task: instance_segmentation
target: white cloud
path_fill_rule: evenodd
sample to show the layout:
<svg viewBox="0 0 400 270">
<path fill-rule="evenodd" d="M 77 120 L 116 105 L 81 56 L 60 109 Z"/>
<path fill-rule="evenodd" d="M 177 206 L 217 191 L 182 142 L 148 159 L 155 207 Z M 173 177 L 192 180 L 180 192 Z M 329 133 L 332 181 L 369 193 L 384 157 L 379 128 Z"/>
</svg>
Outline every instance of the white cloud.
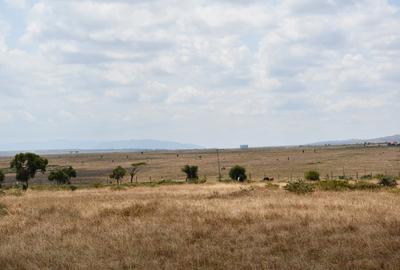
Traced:
<svg viewBox="0 0 400 270">
<path fill-rule="evenodd" d="M 4 0 L 6 4 L 14 8 L 23 9 L 27 7 L 27 0 Z"/>
<path fill-rule="evenodd" d="M 56 0 L 16 1 L 6 0 L 7 5 L 25 10 L 14 13 L 22 21 L 26 21 L 23 31 L 16 37 L 15 21 L 2 18 L 5 23 L 0 23 L 0 98 L 8 102 L 0 111 L 1 123 L 10 123 L 8 113 L 18 115 L 31 130 L 32 136 L 45 137 L 51 129 L 60 131 L 48 136 L 102 136 L 101 132 L 108 124 L 116 130 L 124 128 L 128 122 L 142 120 L 141 129 L 127 129 L 126 137 L 155 137 L 192 142 L 212 146 L 237 144 L 245 139 L 260 145 L 291 143 L 301 143 L 314 140 L 315 133 L 305 129 L 293 135 L 281 135 L 289 126 L 298 123 L 293 119 L 301 118 L 305 128 L 324 119 L 337 128 L 325 132 L 321 125 L 318 137 L 339 135 L 353 137 L 382 135 L 399 131 L 400 125 L 385 124 L 399 110 L 400 62 L 400 10 L 398 6 L 383 0 L 337 0 L 231 1 L 189 0 L 184 2 L 175 0 L 128 1 L 120 0 Z M 383 134 L 360 134 L 368 128 L 348 128 L 345 135 L 340 128 L 343 118 L 357 126 L 361 124 L 379 127 Z M 235 120 L 254 133 L 231 133 Z M 3 135 L 10 140 L 23 128 L 15 124 Z M 374 116 L 369 112 L 371 108 L 382 112 L 378 123 L 373 122 Z M 118 138 L 119 132 L 106 131 L 104 136 Z M 218 134 L 216 139 L 205 135 L 209 128 Z M 31 124 L 41 119 L 50 120 L 47 124 Z M 372 119 L 369 123 L 360 121 L 363 117 Z M 196 125 L 201 125 L 204 131 L 199 133 Z"/>
</svg>

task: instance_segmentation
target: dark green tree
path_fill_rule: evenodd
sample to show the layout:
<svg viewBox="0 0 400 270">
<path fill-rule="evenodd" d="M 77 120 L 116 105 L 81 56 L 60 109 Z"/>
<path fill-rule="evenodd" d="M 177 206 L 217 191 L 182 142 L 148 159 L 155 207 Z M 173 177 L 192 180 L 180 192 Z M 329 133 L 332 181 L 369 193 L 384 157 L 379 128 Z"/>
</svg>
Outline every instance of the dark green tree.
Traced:
<svg viewBox="0 0 400 270">
<path fill-rule="evenodd" d="M 0 172 L 0 189 L 2 187 L 2 183 L 3 183 L 5 179 L 5 175 L 3 171 L 1 169 Z"/>
<path fill-rule="evenodd" d="M 387 175 L 383 176 L 379 178 L 379 182 L 378 183 L 383 186 L 389 187 L 393 187 L 397 186 L 397 182 L 395 178 L 396 177 L 390 176 L 385 176 Z"/>
<path fill-rule="evenodd" d="M 229 172 L 229 175 L 232 180 L 236 180 L 242 182 L 246 180 L 247 179 L 246 170 L 245 168 L 237 165 L 233 167 L 232 167 Z"/>
<path fill-rule="evenodd" d="M 147 164 L 144 162 L 140 163 L 135 163 L 131 164 L 131 166 L 129 172 L 131 179 L 130 177 L 130 182 L 133 183 L 133 179 L 136 174 L 140 171 L 140 167 Z"/>
<path fill-rule="evenodd" d="M 51 172 L 48 178 L 50 182 L 51 181 L 56 181 L 58 185 L 59 184 L 70 184 L 70 182 L 71 178 L 75 178 L 77 177 L 77 173 L 75 169 L 74 169 L 70 166 L 71 167 L 58 169 L 56 170 Z"/>
<path fill-rule="evenodd" d="M 30 179 L 35 177 L 37 171 L 44 173 L 46 172 L 46 168 L 48 164 L 48 160 L 39 156 L 39 155 L 32 153 L 21 153 L 16 155 L 10 164 L 10 168 L 15 168 L 16 172 L 16 179 L 23 183 L 23 188 L 26 189 L 28 188 L 28 184 Z"/>
<path fill-rule="evenodd" d="M 186 165 L 182 168 L 182 173 L 183 171 L 186 175 L 186 181 L 191 180 L 197 180 L 198 178 L 198 166 L 194 166 Z"/>
<path fill-rule="evenodd" d="M 115 168 L 110 176 L 111 179 L 113 179 L 117 180 L 118 185 L 120 184 L 120 180 L 123 179 L 127 172 L 123 167 L 119 166 Z"/>
</svg>

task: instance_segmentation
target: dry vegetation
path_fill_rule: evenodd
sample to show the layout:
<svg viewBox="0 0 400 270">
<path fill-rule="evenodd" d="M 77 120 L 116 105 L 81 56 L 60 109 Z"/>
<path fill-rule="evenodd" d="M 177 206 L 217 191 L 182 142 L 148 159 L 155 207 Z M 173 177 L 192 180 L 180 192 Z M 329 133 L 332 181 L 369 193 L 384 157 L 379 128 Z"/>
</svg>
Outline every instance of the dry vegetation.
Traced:
<svg viewBox="0 0 400 270">
<path fill-rule="evenodd" d="M 273 177 L 277 180 L 285 181 L 291 178 L 302 177 L 305 171 L 313 169 L 320 171 L 322 178 L 331 173 L 336 177 L 343 174 L 343 168 L 346 175 L 358 175 L 385 173 L 400 176 L 400 148 L 346 146 L 348 147 L 322 147 L 318 148 L 304 147 L 251 149 L 247 150 L 224 150 L 220 153 L 222 172 L 223 177 L 227 180 L 229 169 L 236 164 L 246 167 L 249 176 L 254 180 L 261 180 L 264 176 Z M 138 174 L 138 181 L 158 181 L 162 179 L 185 180 L 185 175 L 181 171 L 182 167 L 187 164 L 199 166 L 199 178 L 206 176 L 208 180 L 216 180 L 218 176 L 217 162 L 215 150 L 199 151 L 160 152 L 128 153 L 54 155 L 48 157 L 51 166 L 72 166 L 78 171 L 78 178 L 73 180 L 74 184 L 99 182 L 106 183 L 113 168 L 119 165 L 127 168 L 133 163 L 143 162 L 147 163 Z M 39 174 L 31 183 L 48 183 L 47 176 Z M 0 169 L 9 167 L 10 158 L 1 157 L 0 162 Z M 15 179 L 14 175 L 9 174 L 5 183 L 12 183 Z M 125 182 L 129 180 L 127 176 Z"/>
<path fill-rule="evenodd" d="M 395 191 L 375 191 L 317 192 L 302 197 L 277 188 L 268 188 L 260 184 L 204 184 L 199 185 L 175 185 L 152 188 L 142 187 L 116 191 L 108 188 L 100 189 L 85 189 L 74 191 L 29 191 L 23 194 L 7 189 L 0 197 L 0 269 L 10 269 L 400 269 L 400 194 Z"/>
<path fill-rule="evenodd" d="M 398 176 L 400 169 L 400 148 L 325 147 L 319 148 L 293 148 L 226 150 L 221 153 L 222 172 L 225 179 L 230 167 L 239 164 L 246 167 L 253 180 L 260 180 L 265 175 L 276 178 L 273 185 L 252 181 L 246 184 L 230 183 L 216 183 L 217 171 L 215 150 L 200 151 L 92 154 L 49 156 L 50 167 L 72 165 L 77 169 L 79 177 L 73 184 L 105 183 L 112 169 L 119 165 L 127 167 L 132 163 L 147 162 L 139 174 L 139 181 L 158 181 L 162 179 L 184 180 L 181 168 L 186 164 L 198 165 L 201 179 L 207 175 L 207 184 L 176 184 L 167 181 L 161 185 L 156 184 L 131 186 L 127 185 L 98 188 L 88 188 L 84 185 L 72 192 L 68 186 L 34 185 L 27 192 L 9 187 L 16 176 L 8 172 L 5 191 L 0 189 L 0 269 L 231 269 L 400 269 L 400 188 L 368 187 L 377 181 L 359 182 L 319 182 L 314 193 L 299 195 L 285 191 L 283 187 L 290 176 L 301 177 L 306 170 L 315 169 L 321 172 L 322 179 L 326 174 L 342 175 L 345 166 L 346 175 L 386 173 Z M 49 183 L 46 175 L 39 175 L 32 183 Z M 10 158 L 0 158 L 0 168 L 7 168 Z M 363 192 L 355 189 L 368 188 Z M 326 191 L 334 188 L 341 191 Z"/>
</svg>

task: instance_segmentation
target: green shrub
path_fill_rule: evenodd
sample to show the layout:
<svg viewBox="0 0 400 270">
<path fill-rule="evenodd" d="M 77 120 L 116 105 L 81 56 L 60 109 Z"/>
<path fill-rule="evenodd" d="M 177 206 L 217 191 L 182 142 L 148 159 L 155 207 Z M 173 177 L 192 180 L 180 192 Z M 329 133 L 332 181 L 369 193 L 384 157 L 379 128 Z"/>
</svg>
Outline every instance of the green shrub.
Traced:
<svg viewBox="0 0 400 270">
<path fill-rule="evenodd" d="M 360 179 L 365 180 L 369 180 L 373 179 L 373 178 L 372 174 L 367 174 L 369 175 L 362 175 L 360 178 Z"/>
<path fill-rule="evenodd" d="M 7 206 L 5 204 L 1 203 L 0 204 L 0 217 L 8 214 Z"/>
<path fill-rule="evenodd" d="M 379 185 L 389 187 L 393 187 L 397 186 L 397 182 L 395 178 L 391 176 L 383 176 L 379 181 Z"/>
<path fill-rule="evenodd" d="M 102 183 L 92 183 L 90 186 L 90 187 L 95 188 L 100 188 L 104 187 L 104 184 Z"/>
<path fill-rule="evenodd" d="M 304 176 L 306 180 L 313 181 L 318 181 L 320 180 L 320 176 L 319 172 L 312 170 L 305 172 Z"/>
<path fill-rule="evenodd" d="M 350 181 L 348 180 L 353 180 L 353 177 L 349 176 L 342 175 L 342 176 L 337 177 L 341 180 L 345 180 Z"/>
<path fill-rule="evenodd" d="M 246 169 L 243 167 L 237 165 L 233 167 L 232 167 L 229 172 L 229 175 L 232 180 L 236 180 L 242 182 L 246 180 L 247 180 Z"/>
<path fill-rule="evenodd" d="M 359 181 L 352 185 L 350 185 L 350 188 L 354 190 L 376 190 L 381 188 L 381 186 L 377 184 L 367 182 L 363 181 Z"/>
<path fill-rule="evenodd" d="M 310 184 L 307 183 L 302 180 L 297 180 L 295 181 L 291 181 L 284 187 L 287 191 L 296 193 L 297 194 L 305 194 L 314 192 L 315 188 L 314 185 Z"/>
</svg>

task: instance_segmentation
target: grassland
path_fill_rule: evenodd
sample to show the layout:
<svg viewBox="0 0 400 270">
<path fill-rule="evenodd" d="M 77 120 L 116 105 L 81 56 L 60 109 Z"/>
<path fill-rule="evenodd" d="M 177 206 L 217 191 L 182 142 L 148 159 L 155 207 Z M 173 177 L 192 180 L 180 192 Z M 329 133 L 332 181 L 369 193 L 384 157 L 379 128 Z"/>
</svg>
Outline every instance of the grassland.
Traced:
<svg viewBox="0 0 400 270">
<path fill-rule="evenodd" d="M 237 164 L 245 166 L 252 180 L 261 180 L 264 176 L 273 177 L 279 181 L 285 181 L 303 176 L 306 170 L 314 169 L 319 170 L 323 179 L 327 174 L 337 177 L 344 174 L 354 178 L 367 174 L 389 174 L 399 176 L 400 172 L 400 148 L 346 146 L 348 147 L 324 147 L 314 148 L 306 147 L 274 148 L 239 150 L 220 150 L 221 171 L 223 178 L 227 179 L 229 168 Z M 59 155 L 48 156 L 51 167 L 71 165 L 78 170 L 78 177 L 73 184 L 102 183 L 107 183 L 109 175 L 114 167 L 120 165 L 128 168 L 131 163 L 145 162 L 148 164 L 142 168 L 138 175 L 138 182 L 144 182 L 166 180 L 185 180 L 185 175 L 180 171 L 185 164 L 198 165 L 200 177 L 212 181 L 218 178 L 217 156 L 215 150 L 206 150 L 202 151 L 157 152 L 131 153 L 85 154 Z M 43 184 L 48 183 L 47 176 L 38 174 L 37 178 L 32 182 Z M 9 167 L 10 158 L 1 157 L 0 162 L 0 169 Z M 6 184 L 10 184 L 15 180 L 12 173 L 7 175 Z"/>
<path fill-rule="evenodd" d="M 365 191 L 326 192 L 320 191 L 304 196 L 296 195 L 277 188 L 267 188 L 262 184 L 214 184 L 141 187 L 114 190 L 108 188 L 71 191 L 28 191 L 22 194 L 8 189 L 0 197 L 0 269 L 229 269 L 400 269 L 400 193 L 386 190 L 373 192 Z"/>
<path fill-rule="evenodd" d="M 397 175 L 400 170 L 400 148 L 325 147 L 320 148 L 278 148 L 274 149 L 226 150 L 220 153 L 223 178 L 227 178 L 229 168 L 236 164 L 244 165 L 253 180 L 245 184 L 216 182 L 218 175 L 216 152 L 211 150 L 201 151 L 58 155 L 48 156 L 51 169 L 58 166 L 73 165 L 80 175 L 74 182 L 78 189 L 48 184 L 47 175 L 38 175 L 28 191 L 7 188 L 0 191 L 0 269 L 236 269 L 400 269 L 400 188 L 368 188 L 375 181 L 361 182 L 322 182 L 315 184 L 316 192 L 299 196 L 282 189 L 288 179 L 302 177 L 305 170 L 315 169 L 321 172 L 322 178 L 326 174 L 353 176 L 382 173 Z M 108 175 L 116 165 L 128 166 L 138 162 L 147 162 L 139 174 L 139 184 L 108 185 Z M 176 184 L 176 180 L 185 180 L 180 168 L 186 164 L 199 165 L 201 178 L 207 178 L 207 184 Z M 264 175 L 275 178 L 274 184 L 266 184 L 259 181 Z M 7 171 L 6 188 L 14 182 L 13 171 Z M 0 168 L 7 168 L 10 158 L 0 158 Z"/>
</svg>

